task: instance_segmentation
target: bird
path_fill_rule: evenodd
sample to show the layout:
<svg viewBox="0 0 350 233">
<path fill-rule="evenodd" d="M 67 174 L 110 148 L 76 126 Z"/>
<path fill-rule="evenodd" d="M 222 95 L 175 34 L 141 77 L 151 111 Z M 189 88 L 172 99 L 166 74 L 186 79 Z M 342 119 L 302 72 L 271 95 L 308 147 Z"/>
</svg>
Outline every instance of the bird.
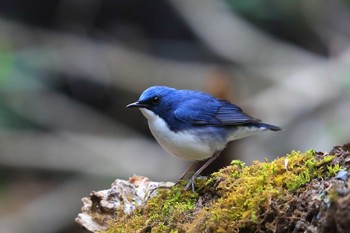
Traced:
<svg viewBox="0 0 350 233">
<path fill-rule="evenodd" d="M 219 99 L 213 96 L 203 92 L 194 90 L 180 90 L 165 86 L 153 86 L 144 90 L 137 101 L 126 106 L 126 108 L 138 108 L 147 120 L 149 128 L 154 137 L 164 150 L 173 155 L 182 159 L 193 161 L 192 165 L 180 176 L 179 181 L 183 179 L 196 165 L 199 161 L 206 160 L 204 164 L 194 173 L 185 188 L 187 191 L 191 185 L 194 192 L 194 181 L 206 167 L 219 157 L 221 152 L 229 142 L 259 133 L 263 131 L 280 131 L 280 127 L 265 123 L 244 113 L 240 107 L 226 100 Z"/>
</svg>

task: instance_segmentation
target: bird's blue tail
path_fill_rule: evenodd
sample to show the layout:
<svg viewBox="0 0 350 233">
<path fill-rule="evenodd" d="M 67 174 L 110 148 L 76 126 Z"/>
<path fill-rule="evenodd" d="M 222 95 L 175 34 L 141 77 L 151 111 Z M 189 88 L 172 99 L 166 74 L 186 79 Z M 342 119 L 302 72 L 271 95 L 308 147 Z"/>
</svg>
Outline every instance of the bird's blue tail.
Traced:
<svg viewBox="0 0 350 233">
<path fill-rule="evenodd" d="M 274 131 L 278 131 L 282 130 L 282 128 L 272 125 L 264 123 L 257 123 L 254 125 L 260 128 L 264 128 Z"/>
</svg>

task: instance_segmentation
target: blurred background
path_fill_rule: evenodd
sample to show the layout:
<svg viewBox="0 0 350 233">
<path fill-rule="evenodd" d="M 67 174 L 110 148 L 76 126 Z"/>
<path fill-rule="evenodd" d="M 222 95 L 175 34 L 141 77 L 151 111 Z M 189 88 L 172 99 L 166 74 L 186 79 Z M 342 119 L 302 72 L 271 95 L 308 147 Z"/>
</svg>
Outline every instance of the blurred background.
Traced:
<svg viewBox="0 0 350 233">
<path fill-rule="evenodd" d="M 294 150 L 305 150 L 312 148 L 318 151 L 329 151 L 333 145 L 350 142 L 350 0 L 289 0 L 285 1 L 269 0 L 224 0 L 220 1 L 202 0 L 155 0 L 151 1 L 133 0 L 10 0 L 0 0 L 0 230 L 5 233 L 29 232 L 42 233 L 84 232 L 73 222 L 82 205 L 80 199 L 94 190 L 107 189 L 116 178 L 126 179 L 134 174 L 146 176 L 157 181 L 175 181 L 189 164 L 169 155 L 155 142 L 141 113 L 134 109 L 125 109 L 126 105 L 137 100 L 142 91 L 151 85 L 165 85 L 177 88 L 201 90 L 232 101 L 243 108 L 248 114 L 284 128 L 282 132 L 262 134 L 231 143 L 219 161 L 208 169 L 207 173 L 226 165 L 233 159 L 241 159 L 249 164 L 254 160 L 272 159 Z"/>
</svg>

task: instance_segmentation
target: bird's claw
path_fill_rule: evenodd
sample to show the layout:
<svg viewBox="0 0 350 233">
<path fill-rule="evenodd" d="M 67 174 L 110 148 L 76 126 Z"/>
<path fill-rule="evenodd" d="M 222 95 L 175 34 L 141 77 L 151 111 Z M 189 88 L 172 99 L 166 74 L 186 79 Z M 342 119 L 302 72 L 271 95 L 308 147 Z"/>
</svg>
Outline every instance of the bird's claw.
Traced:
<svg viewBox="0 0 350 233">
<path fill-rule="evenodd" d="M 185 189 L 183 190 L 187 191 L 191 185 L 192 188 L 192 191 L 195 192 L 194 187 L 194 183 L 195 177 L 192 177 L 188 183 L 185 187 Z"/>
</svg>

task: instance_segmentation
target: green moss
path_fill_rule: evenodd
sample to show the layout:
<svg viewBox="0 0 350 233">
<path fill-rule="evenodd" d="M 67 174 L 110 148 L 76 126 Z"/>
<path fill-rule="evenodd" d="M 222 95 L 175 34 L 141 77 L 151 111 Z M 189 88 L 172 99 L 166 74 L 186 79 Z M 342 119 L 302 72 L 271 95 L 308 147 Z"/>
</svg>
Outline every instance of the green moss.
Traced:
<svg viewBox="0 0 350 233">
<path fill-rule="evenodd" d="M 232 160 L 230 164 L 233 165 L 234 165 L 238 166 L 242 168 L 246 165 L 245 164 L 243 161 L 239 160 Z"/>
<path fill-rule="evenodd" d="M 273 205 L 289 203 L 294 191 L 302 187 L 314 178 L 334 175 L 340 170 L 340 166 L 331 164 L 334 156 L 324 156 L 318 158 L 312 149 L 304 153 L 294 151 L 283 157 L 270 162 L 262 162 L 254 161 L 251 166 L 246 166 L 243 162 L 235 160 L 228 166 L 215 173 L 210 178 L 196 180 L 197 194 L 190 191 L 183 191 L 184 186 L 180 184 L 170 189 L 160 189 L 158 195 L 150 199 L 144 207 L 136 210 L 132 215 L 128 216 L 121 214 L 117 216 L 116 220 L 106 232 L 110 233 L 129 232 L 236 232 L 243 228 L 245 232 L 254 232 L 257 224 L 266 218 L 266 213 L 270 211 Z M 210 196 L 206 202 L 206 195 Z"/>
<path fill-rule="evenodd" d="M 198 197 L 198 193 L 188 192 L 184 191 L 183 186 L 175 186 L 170 189 L 159 189 L 156 197 L 151 198 L 144 207 L 138 209 L 130 216 L 124 215 L 122 212 L 116 219 L 118 220 L 113 223 L 111 228 L 105 231 L 109 233 L 139 232 L 152 232 L 156 233 L 171 232 L 171 233 L 180 232 L 178 229 L 180 223 L 187 221 L 186 219 L 190 220 L 190 213 L 194 210 Z"/>
<path fill-rule="evenodd" d="M 339 165 L 340 164 L 334 164 L 336 165 L 331 165 L 327 166 L 327 176 L 331 177 L 337 175 L 338 172 L 343 169 L 344 170 L 346 170 Z"/>
</svg>

